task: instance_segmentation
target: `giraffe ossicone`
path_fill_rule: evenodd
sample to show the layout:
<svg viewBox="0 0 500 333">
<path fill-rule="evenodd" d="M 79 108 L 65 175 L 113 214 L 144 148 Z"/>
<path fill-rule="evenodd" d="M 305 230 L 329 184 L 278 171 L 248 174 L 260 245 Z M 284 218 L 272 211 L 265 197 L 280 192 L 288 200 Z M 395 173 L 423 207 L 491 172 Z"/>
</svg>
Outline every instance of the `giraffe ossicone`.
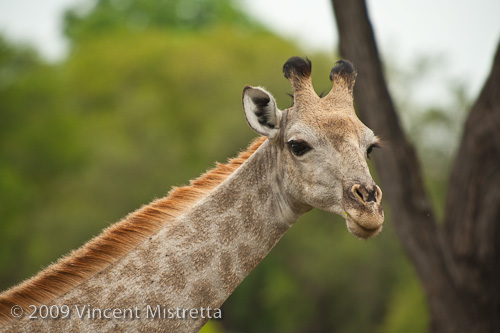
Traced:
<svg viewBox="0 0 500 333">
<path fill-rule="evenodd" d="M 259 263 L 300 216 L 315 207 L 345 217 L 348 230 L 357 237 L 366 239 L 374 236 L 381 231 L 384 218 L 381 202 L 382 192 L 371 177 L 366 160 L 373 147 L 377 147 L 380 139 L 356 117 L 353 104 L 353 88 L 356 77 L 354 66 L 347 61 L 339 61 L 329 74 L 333 84 L 331 91 L 323 99 L 316 95 L 311 82 L 311 61 L 293 56 L 285 64 L 282 71 L 293 87 L 294 104 L 286 110 L 279 110 L 273 96 L 263 88 L 246 86 L 243 92 L 243 107 L 248 125 L 261 135 L 247 150 L 225 164 L 220 164 L 185 187 L 173 189 L 167 196 L 141 208 L 105 230 L 102 234 L 30 279 L 0 294 L 0 331 L 25 330 L 45 331 L 146 330 L 150 329 L 189 332 L 198 330 L 209 320 L 208 316 L 187 317 L 182 319 L 165 316 L 176 309 L 184 313 L 202 313 L 208 309 L 218 309 L 240 283 Z M 73 310 L 68 318 L 47 318 L 32 321 L 27 315 L 16 317 L 20 308 L 28 315 L 32 306 Z M 102 316 L 106 309 L 131 315 L 125 318 L 107 318 Z"/>
</svg>

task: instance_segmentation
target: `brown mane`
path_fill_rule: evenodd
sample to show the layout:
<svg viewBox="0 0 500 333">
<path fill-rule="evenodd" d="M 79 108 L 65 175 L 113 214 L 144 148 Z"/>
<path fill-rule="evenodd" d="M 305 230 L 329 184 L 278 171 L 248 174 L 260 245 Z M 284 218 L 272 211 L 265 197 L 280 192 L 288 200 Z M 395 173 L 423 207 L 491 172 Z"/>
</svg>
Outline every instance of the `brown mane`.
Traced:
<svg viewBox="0 0 500 333">
<path fill-rule="evenodd" d="M 92 239 L 80 248 L 63 257 L 33 277 L 15 286 L 0 294 L 0 324 L 4 324 L 12 320 L 11 309 L 14 305 L 20 305 L 27 311 L 29 305 L 38 305 L 43 304 L 69 291 L 85 280 L 91 277 L 126 254 L 146 239 L 156 233 L 160 228 L 190 207 L 221 183 L 255 152 L 264 141 L 266 137 L 261 137 L 254 140 L 247 150 L 241 153 L 235 158 L 231 159 L 225 164 L 219 164 L 186 186 L 172 189 L 167 196 L 142 207 L 118 222 L 105 229 L 100 235 Z"/>
</svg>

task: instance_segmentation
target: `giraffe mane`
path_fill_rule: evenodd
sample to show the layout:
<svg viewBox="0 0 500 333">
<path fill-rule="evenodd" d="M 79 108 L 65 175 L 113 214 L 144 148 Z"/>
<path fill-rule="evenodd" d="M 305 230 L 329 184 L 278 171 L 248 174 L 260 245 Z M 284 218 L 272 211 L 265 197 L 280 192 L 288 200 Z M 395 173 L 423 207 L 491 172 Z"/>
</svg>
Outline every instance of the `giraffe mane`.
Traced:
<svg viewBox="0 0 500 333">
<path fill-rule="evenodd" d="M 255 152 L 265 140 L 265 137 L 259 137 L 250 144 L 246 151 L 241 152 L 236 158 L 232 158 L 225 164 L 217 163 L 215 167 L 183 187 L 173 187 L 166 197 L 157 199 L 133 212 L 118 222 L 103 230 L 101 234 L 95 237 L 78 249 L 73 251 L 34 276 L 0 294 L 0 324 L 4 324 L 12 320 L 11 309 L 14 305 L 22 306 L 26 311 L 30 305 L 45 304 L 57 297 L 62 295 L 96 274 L 125 255 L 145 240 L 159 231 L 165 224 L 174 219 L 197 202 L 221 183 Z"/>
</svg>

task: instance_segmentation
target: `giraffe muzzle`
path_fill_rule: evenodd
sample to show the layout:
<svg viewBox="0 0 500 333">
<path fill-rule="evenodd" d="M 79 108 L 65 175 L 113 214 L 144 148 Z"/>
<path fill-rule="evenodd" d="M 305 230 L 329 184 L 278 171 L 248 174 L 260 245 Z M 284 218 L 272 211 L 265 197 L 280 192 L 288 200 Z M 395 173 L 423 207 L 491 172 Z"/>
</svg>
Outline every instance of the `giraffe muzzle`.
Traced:
<svg viewBox="0 0 500 333">
<path fill-rule="evenodd" d="M 381 203 L 382 197 L 382 191 L 376 184 L 370 185 L 354 184 L 345 192 L 344 205 L 346 222 L 349 231 L 357 237 L 365 239 L 373 237 L 381 231 L 384 220 L 384 215 Z"/>
</svg>

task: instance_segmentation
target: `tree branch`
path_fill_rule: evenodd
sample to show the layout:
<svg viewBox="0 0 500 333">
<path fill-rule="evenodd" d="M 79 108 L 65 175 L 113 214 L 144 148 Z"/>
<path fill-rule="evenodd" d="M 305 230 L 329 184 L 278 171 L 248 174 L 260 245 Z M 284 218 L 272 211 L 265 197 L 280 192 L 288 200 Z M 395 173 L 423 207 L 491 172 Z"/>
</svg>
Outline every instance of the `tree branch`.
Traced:
<svg viewBox="0 0 500 333">
<path fill-rule="evenodd" d="M 491 312 L 489 317 L 495 320 L 496 329 L 500 329 L 500 283 L 500 145 L 500 43 L 499 43 L 490 75 L 468 117 L 456 160 L 453 167 L 449 183 L 445 214 L 445 230 L 460 272 L 457 276 L 456 284 L 469 295 L 482 295 L 481 300 L 474 300 L 476 307 Z M 485 304 L 477 304 L 478 301 Z"/>
</svg>

